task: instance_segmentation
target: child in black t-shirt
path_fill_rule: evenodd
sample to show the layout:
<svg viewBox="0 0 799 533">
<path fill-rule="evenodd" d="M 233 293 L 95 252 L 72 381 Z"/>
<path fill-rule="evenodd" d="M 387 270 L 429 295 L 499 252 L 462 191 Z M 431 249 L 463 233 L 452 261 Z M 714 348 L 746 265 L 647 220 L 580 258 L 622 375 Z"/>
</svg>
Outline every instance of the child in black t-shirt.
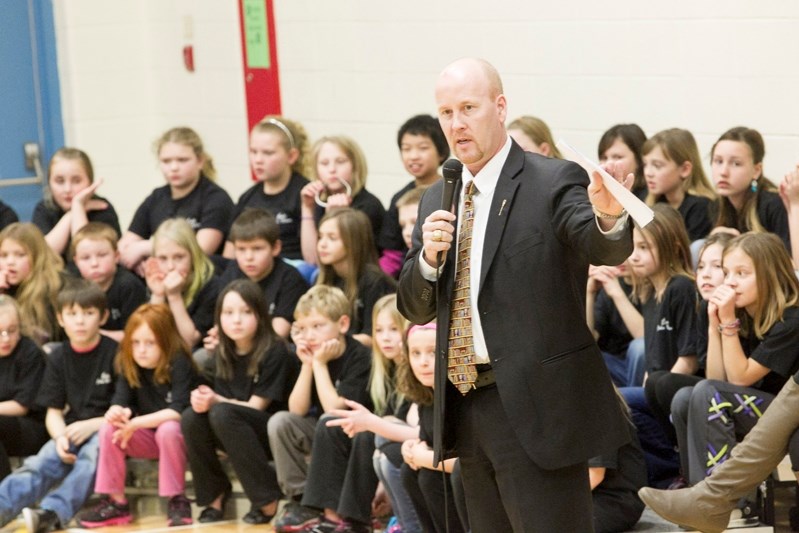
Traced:
<svg viewBox="0 0 799 533">
<path fill-rule="evenodd" d="M 47 431 L 43 422 L 43 414 L 34 401 L 41 384 L 45 368 L 45 355 L 34 342 L 21 334 L 19 309 L 15 299 L 6 295 L 0 295 L 0 481 L 10 474 L 9 456 L 28 456 L 36 453 L 49 438 Z"/>
<path fill-rule="evenodd" d="M 27 458 L 23 466 L 0 483 L 0 524 L 6 524 L 22 510 L 29 531 L 38 533 L 60 529 L 68 523 L 92 492 L 97 461 L 99 437 L 97 433 L 114 392 L 115 374 L 113 363 L 117 348 L 117 342 L 100 334 L 100 329 L 107 316 L 105 294 L 97 285 L 86 280 L 75 279 L 68 282 L 58 296 L 58 319 L 69 340 L 53 348 L 36 402 L 47 409 L 45 422 L 51 438 L 35 456 Z M 44 494 L 36 510 L 29 508 Z"/>
<path fill-rule="evenodd" d="M 195 348 L 213 325 L 213 308 L 220 289 L 219 280 L 215 275 L 213 263 L 202 250 L 188 222 L 180 217 L 164 221 L 153 236 L 153 256 L 147 260 L 145 267 L 145 279 L 151 294 L 150 303 L 166 303 L 174 315 L 178 330 L 189 347 Z"/>
<path fill-rule="evenodd" d="M 311 451 L 318 417 L 335 409 L 347 408 L 345 398 L 370 407 L 367 385 L 371 366 L 370 350 L 348 335 L 350 322 L 348 301 L 341 289 L 320 285 L 312 288 L 299 300 L 295 313 L 295 322 L 292 328 L 292 337 L 297 347 L 297 355 L 302 364 L 299 375 L 289 397 L 288 410 L 277 413 L 269 420 L 268 429 L 270 446 L 274 455 L 278 481 L 283 493 L 293 500 L 286 506 L 275 523 L 276 531 L 282 531 L 286 528 L 293 531 L 307 523 L 318 520 L 319 513 L 300 505 L 308 471 L 305 458 Z"/>
<path fill-rule="evenodd" d="M 167 130 L 156 143 L 159 166 L 168 184 L 154 190 L 137 209 L 128 230 L 120 240 L 119 247 L 122 265 L 144 276 L 142 262 L 153 252 L 150 240 L 162 222 L 173 217 L 185 218 L 196 233 L 201 249 L 208 255 L 221 253 L 234 204 L 227 192 L 214 182 L 216 175 L 211 158 L 204 150 L 202 141 L 197 133 L 185 126 Z"/>
<path fill-rule="evenodd" d="M 225 502 L 230 497 L 231 486 L 216 453 L 217 447 L 225 450 L 252 506 L 244 518 L 244 522 L 258 524 L 268 522 L 275 513 L 281 493 L 274 470 L 269 463 L 271 456 L 267 431 L 267 424 L 272 414 L 286 407 L 289 394 L 297 374 L 298 361 L 289 353 L 287 345 L 271 328 L 265 299 L 259 287 L 249 280 L 235 280 L 225 287 L 218 300 L 215 315 L 220 341 L 210 362 L 213 369 L 213 388 L 202 385 L 191 393 L 191 408 L 184 411 L 182 421 L 198 504 L 205 507 L 198 520 L 202 523 L 223 520 Z"/>
<path fill-rule="evenodd" d="M 405 255 L 410 247 L 408 239 L 404 237 L 404 226 L 401 221 L 402 215 L 398 202 L 407 192 L 420 188 L 427 188 L 440 179 L 439 167 L 449 156 L 450 152 L 448 144 L 438 121 L 435 117 L 428 115 L 417 115 L 407 120 L 400 128 L 397 135 L 397 143 L 405 169 L 414 179 L 392 196 L 377 243 L 382 252 L 380 259 L 380 265 L 384 272 L 393 277 L 398 277 Z"/>
<path fill-rule="evenodd" d="M 102 223 L 90 222 L 75 234 L 71 246 L 71 255 L 81 277 L 97 283 L 106 294 L 109 316 L 101 332 L 119 342 L 123 339 L 125 325 L 129 317 L 137 307 L 146 302 L 147 298 L 145 285 L 139 278 L 123 267 L 118 266 L 117 235 L 111 227 Z"/>
<path fill-rule="evenodd" d="M 436 465 L 432 448 L 433 438 L 433 393 L 436 357 L 436 327 L 435 322 L 423 325 L 411 326 L 407 335 L 407 360 L 401 360 L 398 370 L 398 388 L 410 400 L 418 404 L 419 424 L 419 437 L 405 441 L 402 446 L 403 465 L 401 469 L 402 486 L 411 498 L 423 530 L 439 532 L 449 531 L 454 533 L 466 531 L 469 526 L 462 524 L 455 511 L 451 473 L 458 459 L 450 458 Z M 454 510 L 445 514 L 444 509 Z"/>
<path fill-rule="evenodd" d="M 295 308 L 298 300 L 308 290 L 308 285 L 298 270 L 289 265 L 280 258 L 283 249 L 278 224 L 270 213 L 261 209 L 247 207 L 233 223 L 230 233 L 230 241 L 233 245 L 235 261 L 230 264 L 220 278 L 222 287 L 232 280 L 246 278 L 258 284 L 264 292 L 273 329 L 283 338 L 288 338 Z"/>
<path fill-rule="evenodd" d="M 78 520 L 81 526 L 91 528 L 130 523 L 132 517 L 125 493 L 125 457 L 157 459 L 159 468 L 159 495 L 168 498 L 168 526 L 191 524 L 191 503 L 184 497 L 186 455 L 184 441 L 180 426 L 180 416 L 189 403 L 189 394 L 195 383 L 197 373 L 169 309 L 164 305 L 144 304 L 129 317 L 116 362 L 119 377 L 111 406 L 105 414 L 105 421 L 99 432 L 99 456 L 95 488 L 95 492 L 105 495 L 95 507 L 80 514 Z"/>
<path fill-rule="evenodd" d="M 349 137 L 339 135 L 322 137 L 314 145 L 312 152 L 311 182 L 303 188 L 301 193 L 302 211 L 301 241 L 304 261 L 313 264 L 318 264 L 316 254 L 317 226 L 325 215 L 343 207 L 349 207 L 363 212 L 369 221 L 373 233 L 372 242 L 373 247 L 377 243 L 385 216 L 385 210 L 379 199 L 365 188 L 367 176 L 366 159 L 359 145 Z"/>
<path fill-rule="evenodd" d="M 113 207 L 107 199 L 99 197 L 95 193 L 102 183 L 102 179 L 95 182 L 92 164 L 87 154 L 80 149 L 64 147 L 56 151 L 50 160 L 45 198 L 35 206 L 32 221 L 42 231 L 49 246 L 66 260 L 69 256 L 71 236 L 89 222 L 101 222 L 109 225 L 118 237 L 121 233 L 117 215 Z"/>
<path fill-rule="evenodd" d="M 317 285 L 335 286 L 343 290 L 350 303 L 350 333 L 357 340 L 371 347 L 372 319 L 372 312 L 374 305 L 382 296 L 396 292 L 396 283 L 378 267 L 368 220 L 364 214 L 351 208 L 340 208 L 325 215 L 319 227 L 319 240 L 317 245 L 320 268 Z"/>
<path fill-rule="evenodd" d="M 246 208 L 260 208 L 266 210 L 275 217 L 279 230 L 279 238 L 282 243 L 281 256 L 291 260 L 302 260 L 300 241 L 301 214 L 300 193 L 303 187 L 308 184 L 305 157 L 308 151 L 307 133 L 299 123 L 280 116 L 267 116 L 254 126 L 250 134 L 249 145 L 249 155 L 250 167 L 257 182 L 240 196 L 231 217 L 236 220 Z M 229 235 L 224 254 L 227 258 L 234 258 L 232 239 Z"/>
</svg>

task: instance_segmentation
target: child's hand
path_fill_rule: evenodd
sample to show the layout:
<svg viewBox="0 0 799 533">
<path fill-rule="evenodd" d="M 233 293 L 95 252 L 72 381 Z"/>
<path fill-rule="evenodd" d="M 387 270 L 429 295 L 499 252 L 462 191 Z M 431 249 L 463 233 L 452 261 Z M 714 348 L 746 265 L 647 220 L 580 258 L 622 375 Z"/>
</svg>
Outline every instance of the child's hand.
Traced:
<svg viewBox="0 0 799 533">
<path fill-rule="evenodd" d="M 166 296 L 177 296 L 181 295 L 184 286 L 186 282 L 187 276 L 184 274 L 176 270 L 171 270 L 164 278 L 163 283 Z"/>
<path fill-rule="evenodd" d="M 332 195 L 328 197 L 327 202 L 327 209 L 344 207 L 348 207 L 351 205 L 352 199 L 350 196 L 345 193 L 338 193 Z"/>
<path fill-rule="evenodd" d="M 618 271 L 617 267 L 603 266 L 598 268 L 594 275 L 595 279 L 599 282 L 610 299 L 626 298 L 626 294 L 624 292 L 618 279 Z"/>
<path fill-rule="evenodd" d="M 345 403 L 351 410 L 337 409 L 331 410 L 328 414 L 337 417 L 326 422 L 326 426 L 331 427 L 338 426 L 342 428 L 346 435 L 352 438 L 358 433 L 368 430 L 367 424 L 369 419 L 375 415 L 362 405 L 355 401 L 344 399 Z"/>
<path fill-rule="evenodd" d="M 337 339 L 328 339 L 322 343 L 318 349 L 313 354 L 313 358 L 314 362 L 325 364 L 339 356 L 341 352 L 341 342 Z"/>
<path fill-rule="evenodd" d="M 67 426 L 66 429 L 65 434 L 74 445 L 80 446 L 94 434 L 98 430 L 90 420 L 81 420 L 73 423 Z"/>
<path fill-rule="evenodd" d="M 414 470 L 418 469 L 414 459 L 414 452 L 416 444 L 421 441 L 418 439 L 411 439 L 404 441 L 401 447 L 401 451 L 403 459 L 408 466 Z"/>
<path fill-rule="evenodd" d="M 315 208 L 317 195 L 321 194 L 325 189 L 324 184 L 320 181 L 317 180 L 309 183 L 302 188 L 301 193 L 301 200 L 303 207 L 311 210 L 312 212 Z"/>
<path fill-rule="evenodd" d="M 102 200 L 92 198 L 99 186 L 103 184 L 103 179 L 99 177 L 99 179 L 78 193 L 74 196 L 71 203 L 72 209 L 81 209 L 87 211 L 103 210 L 108 208 L 108 203 Z"/>
<path fill-rule="evenodd" d="M 72 445 L 69 439 L 66 435 L 62 435 L 55 440 L 57 454 L 64 464 L 74 464 L 77 459 L 77 455 L 71 452 Z"/>
<path fill-rule="evenodd" d="M 154 296 L 163 298 L 165 294 L 164 280 L 165 276 L 161 270 L 158 260 L 153 257 L 149 257 L 144 263 L 144 271 L 146 284 Z"/>
<path fill-rule="evenodd" d="M 133 420 L 132 420 L 119 427 L 112 435 L 112 443 L 117 444 L 122 450 L 126 449 L 129 441 L 138 428 L 135 425 Z"/>
<path fill-rule="evenodd" d="M 207 413 L 213 405 L 218 401 L 217 395 L 211 388 L 206 385 L 201 385 L 192 391 L 190 397 L 190 402 L 193 410 L 198 413 Z"/>
<path fill-rule="evenodd" d="M 210 352 L 214 351 L 217 346 L 218 346 L 219 342 L 218 330 L 216 325 L 207 331 L 207 335 L 203 340 L 203 345 L 204 349 Z"/>
<path fill-rule="evenodd" d="M 310 350 L 307 344 L 303 341 L 295 341 L 296 349 L 296 353 L 301 362 L 306 365 L 311 365 L 313 361 L 313 354 Z"/>
<path fill-rule="evenodd" d="M 722 323 L 727 324 L 735 321 L 735 304 L 734 306 L 735 293 L 734 289 L 726 285 L 720 285 L 713 293 L 710 298 L 708 307 L 710 308 L 710 304 L 714 304 L 717 308 L 718 320 Z"/>
<path fill-rule="evenodd" d="M 387 516 L 391 514 L 392 509 L 389 497 L 382 482 L 380 482 L 373 498 L 371 507 L 372 509 L 372 515 L 378 517 Z"/>
<path fill-rule="evenodd" d="M 791 205 L 799 204 L 799 165 L 798 163 L 793 171 L 786 173 L 783 180 L 780 184 L 779 190 L 780 196 L 785 206 L 786 210 L 790 212 Z"/>
<path fill-rule="evenodd" d="M 118 405 L 112 405 L 105 414 L 104 418 L 106 422 L 116 427 L 120 427 L 129 421 L 132 415 L 132 411 L 128 408 L 124 408 Z"/>
<path fill-rule="evenodd" d="M 707 309 L 709 323 L 709 327 L 716 331 L 720 323 L 721 323 L 718 316 L 718 308 L 716 304 L 712 300 L 708 300 L 708 311 Z"/>
</svg>

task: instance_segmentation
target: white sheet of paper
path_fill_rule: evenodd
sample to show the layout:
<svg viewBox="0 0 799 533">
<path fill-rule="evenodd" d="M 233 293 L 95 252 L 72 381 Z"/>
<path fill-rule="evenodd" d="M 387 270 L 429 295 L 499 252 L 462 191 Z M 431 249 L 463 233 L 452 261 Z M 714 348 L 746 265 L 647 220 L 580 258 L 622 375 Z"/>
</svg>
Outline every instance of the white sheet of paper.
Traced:
<svg viewBox="0 0 799 533">
<path fill-rule="evenodd" d="M 570 160 L 578 164 L 585 169 L 591 180 L 594 171 L 598 172 L 602 175 L 605 184 L 609 191 L 619 202 L 640 227 L 645 227 L 654 217 L 654 213 L 648 206 L 603 169 L 567 143 L 562 138 L 555 144 L 567 160 Z"/>
</svg>

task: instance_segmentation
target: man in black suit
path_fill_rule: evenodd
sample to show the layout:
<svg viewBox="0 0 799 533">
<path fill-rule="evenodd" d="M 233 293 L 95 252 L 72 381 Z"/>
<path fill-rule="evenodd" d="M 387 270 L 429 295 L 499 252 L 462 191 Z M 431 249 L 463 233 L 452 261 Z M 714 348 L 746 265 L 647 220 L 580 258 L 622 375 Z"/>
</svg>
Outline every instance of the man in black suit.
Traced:
<svg viewBox="0 0 799 533">
<path fill-rule="evenodd" d="M 598 172 L 590 185 L 585 171 L 575 164 L 523 152 L 505 131 L 506 103 L 499 74 L 489 63 L 478 59 L 461 59 L 448 66 L 441 74 L 435 88 L 439 120 L 453 152 L 464 165 L 461 183 L 456 185 L 456 213 L 463 213 L 465 195 L 472 191 L 473 225 L 466 278 L 471 291 L 463 300 L 470 302 L 468 343 L 473 339 L 476 380 L 460 392 L 448 379 L 448 338 L 463 334 L 449 330 L 460 222 L 453 213 L 441 209 L 442 181 L 432 186 L 422 199 L 411 251 L 400 275 L 399 310 L 415 324 L 435 320 L 439 323 L 435 389 L 435 459 L 460 456 L 470 522 L 474 533 L 506 532 L 579 533 L 592 531 L 591 504 L 587 459 L 615 451 L 631 438 L 600 353 L 584 320 L 584 297 L 589 263 L 614 265 L 623 262 L 632 250 L 631 226 L 622 207 L 606 189 Z M 629 188 L 634 176 L 624 177 L 611 166 L 606 169 Z M 442 266 L 438 264 L 438 253 L 447 254 Z"/>
</svg>

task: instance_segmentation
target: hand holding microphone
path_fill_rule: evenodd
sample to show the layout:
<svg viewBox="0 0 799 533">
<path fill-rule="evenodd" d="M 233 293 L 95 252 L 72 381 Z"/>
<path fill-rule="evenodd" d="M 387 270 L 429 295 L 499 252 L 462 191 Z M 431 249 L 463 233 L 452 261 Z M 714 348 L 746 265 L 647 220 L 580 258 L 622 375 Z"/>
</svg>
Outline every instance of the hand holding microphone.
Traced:
<svg viewBox="0 0 799 533">
<path fill-rule="evenodd" d="M 425 220 L 422 226 L 422 236 L 424 248 L 424 257 L 428 264 L 437 268 L 443 263 L 446 252 L 450 249 L 454 240 L 455 227 L 453 223 L 457 217 L 452 213 L 453 207 L 453 202 L 456 186 L 460 181 L 463 166 L 461 162 L 455 159 L 449 159 L 443 165 L 443 185 L 441 209 L 433 212 Z"/>
</svg>

